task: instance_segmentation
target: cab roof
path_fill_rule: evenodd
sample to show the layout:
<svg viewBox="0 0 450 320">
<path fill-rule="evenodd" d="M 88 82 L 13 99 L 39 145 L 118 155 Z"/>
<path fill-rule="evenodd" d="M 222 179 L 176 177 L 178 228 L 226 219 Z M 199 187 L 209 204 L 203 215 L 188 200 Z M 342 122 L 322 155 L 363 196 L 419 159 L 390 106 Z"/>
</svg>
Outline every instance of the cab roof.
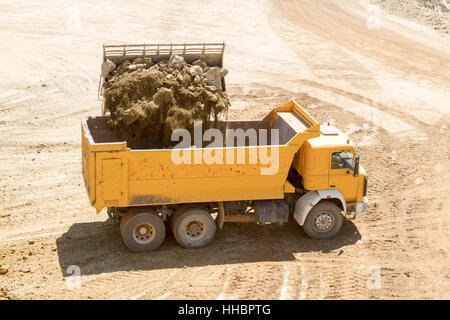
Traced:
<svg viewBox="0 0 450 320">
<path fill-rule="evenodd" d="M 355 146 L 351 139 L 344 133 L 338 129 L 333 126 L 321 125 L 321 133 L 319 137 L 309 139 L 308 141 L 312 148 L 337 148 L 342 147 L 342 149 L 354 149 Z"/>
</svg>

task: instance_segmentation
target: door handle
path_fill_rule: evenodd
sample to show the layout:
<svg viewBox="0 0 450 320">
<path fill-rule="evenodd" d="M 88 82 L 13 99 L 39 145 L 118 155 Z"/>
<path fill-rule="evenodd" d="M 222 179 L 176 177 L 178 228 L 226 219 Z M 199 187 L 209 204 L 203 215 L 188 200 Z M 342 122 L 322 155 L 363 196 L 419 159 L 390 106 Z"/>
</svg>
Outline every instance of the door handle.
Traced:
<svg viewBox="0 0 450 320">
<path fill-rule="evenodd" d="M 334 185 L 331 185 L 329 186 L 333 188 L 337 186 L 333 184 Z"/>
</svg>

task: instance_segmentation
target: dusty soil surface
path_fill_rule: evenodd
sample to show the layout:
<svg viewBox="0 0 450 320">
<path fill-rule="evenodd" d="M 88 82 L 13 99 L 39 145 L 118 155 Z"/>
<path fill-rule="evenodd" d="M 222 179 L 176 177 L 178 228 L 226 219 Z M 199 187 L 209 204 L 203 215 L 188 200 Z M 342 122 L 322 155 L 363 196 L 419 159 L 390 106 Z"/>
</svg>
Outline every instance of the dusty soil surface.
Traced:
<svg viewBox="0 0 450 320">
<path fill-rule="evenodd" d="M 0 27 L 2 67 L 0 75 L 0 250 L 0 297 L 7 299 L 39 298 L 150 299 L 204 298 L 211 299 L 383 299 L 450 298 L 450 276 L 449 159 L 450 43 L 432 28 L 384 15 L 379 28 L 368 27 L 368 8 L 356 0 L 334 2 L 319 0 L 287 1 L 190 1 L 188 5 L 160 0 L 152 2 L 152 10 L 141 10 L 147 4 L 118 2 L 113 6 L 103 1 L 76 6 L 73 1 L 0 1 Z M 227 41 L 224 66 L 229 69 L 226 86 L 231 99 L 230 118 L 260 118 L 275 106 L 294 98 L 320 121 L 333 123 L 347 133 L 358 145 L 362 163 L 369 175 L 369 209 L 367 215 L 345 223 L 343 230 L 336 239 L 323 241 L 310 240 L 294 222 L 282 226 L 226 225 L 209 247 L 198 250 L 181 249 L 170 236 L 158 251 L 148 254 L 130 253 L 121 242 L 117 226 L 106 223 L 106 211 L 97 215 L 89 205 L 81 177 L 80 144 L 80 116 L 100 114 L 100 105 L 96 99 L 102 42 Z M 74 281 L 72 264 L 78 266 L 81 273 L 80 287 Z"/>
</svg>

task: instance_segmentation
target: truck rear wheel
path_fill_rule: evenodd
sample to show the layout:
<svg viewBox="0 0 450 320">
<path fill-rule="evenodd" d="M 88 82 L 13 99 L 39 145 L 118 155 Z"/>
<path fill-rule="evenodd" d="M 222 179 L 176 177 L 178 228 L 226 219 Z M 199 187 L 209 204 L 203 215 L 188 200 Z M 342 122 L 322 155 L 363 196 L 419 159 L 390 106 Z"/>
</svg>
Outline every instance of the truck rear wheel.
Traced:
<svg viewBox="0 0 450 320">
<path fill-rule="evenodd" d="M 303 227 L 305 231 L 308 236 L 314 239 L 326 239 L 334 237 L 338 233 L 342 227 L 344 219 L 340 209 L 337 205 L 330 201 L 325 201 L 319 203 L 313 207 L 307 216 Z"/>
<path fill-rule="evenodd" d="M 214 238 L 216 231 L 216 225 L 214 220 L 206 209 L 201 207 L 189 207 L 177 213 L 172 221 L 172 230 L 175 238 L 180 245 L 185 248 L 199 248 L 204 247 L 210 244 Z"/>
<path fill-rule="evenodd" d="M 120 230 L 123 241 L 129 249 L 135 252 L 146 252 L 155 250 L 160 247 L 165 237 L 165 226 L 161 218 L 152 210 L 143 208 L 134 210 L 124 215 L 120 222 Z"/>
</svg>

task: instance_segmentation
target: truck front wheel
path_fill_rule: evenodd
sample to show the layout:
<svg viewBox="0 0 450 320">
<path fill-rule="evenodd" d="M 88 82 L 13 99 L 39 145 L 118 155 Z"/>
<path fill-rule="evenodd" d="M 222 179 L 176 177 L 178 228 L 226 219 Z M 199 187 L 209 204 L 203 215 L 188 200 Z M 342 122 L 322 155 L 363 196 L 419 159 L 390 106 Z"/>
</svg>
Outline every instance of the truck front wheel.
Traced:
<svg viewBox="0 0 450 320">
<path fill-rule="evenodd" d="M 128 213 L 124 215 L 120 221 L 120 230 L 123 241 L 129 249 L 135 252 L 146 252 L 155 250 L 160 247 L 165 237 L 165 226 L 162 220 L 155 212 L 150 209 L 143 209 L 132 210 Z"/>
<path fill-rule="evenodd" d="M 185 248 L 199 248 L 204 247 L 210 244 L 214 238 L 216 231 L 216 225 L 214 220 L 206 209 L 201 207 L 191 207 L 177 213 L 172 222 L 172 230 L 175 238 L 180 245 Z"/>
<path fill-rule="evenodd" d="M 308 214 L 305 221 L 303 227 L 305 231 L 308 236 L 314 239 L 326 239 L 334 237 L 340 230 L 343 224 L 343 216 L 340 209 L 337 205 L 330 201 L 323 201 L 314 206 Z"/>
</svg>

